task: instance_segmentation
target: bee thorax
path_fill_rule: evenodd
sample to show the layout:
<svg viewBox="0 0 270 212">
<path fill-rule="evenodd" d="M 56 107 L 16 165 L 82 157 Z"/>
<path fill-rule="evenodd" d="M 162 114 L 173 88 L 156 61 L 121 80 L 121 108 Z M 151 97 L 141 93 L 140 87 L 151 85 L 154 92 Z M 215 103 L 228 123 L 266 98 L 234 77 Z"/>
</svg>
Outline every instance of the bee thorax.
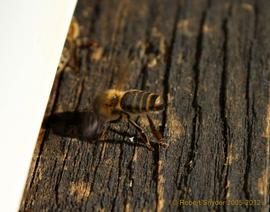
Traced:
<svg viewBox="0 0 270 212">
<path fill-rule="evenodd" d="M 118 90 L 110 89 L 111 90 L 107 90 L 96 97 L 96 98 L 93 105 L 94 110 L 97 114 L 107 121 L 109 121 L 117 119 L 120 116 L 118 115 L 120 114 L 116 113 L 119 109 L 120 99 L 122 95 L 123 92 Z"/>
</svg>

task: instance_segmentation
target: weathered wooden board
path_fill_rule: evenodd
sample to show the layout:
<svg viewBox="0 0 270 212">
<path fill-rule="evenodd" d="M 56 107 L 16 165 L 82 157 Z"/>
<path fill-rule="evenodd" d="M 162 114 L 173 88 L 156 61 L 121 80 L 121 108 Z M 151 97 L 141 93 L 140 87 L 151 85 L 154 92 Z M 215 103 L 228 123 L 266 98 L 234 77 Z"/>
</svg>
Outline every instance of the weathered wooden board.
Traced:
<svg viewBox="0 0 270 212">
<path fill-rule="evenodd" d="M 54 210 L 58 211 L 127 210 L 155 210 L 159 211 L 176 210 L 192 211 L 222 210 L 237 211 L 246 209 L 253 210 L 267 210 L 269 206 L 269 153 L 270 119 L 269 91 L 270 79 L 270 2 L 266 0 L 248 1 L 210 0 L 130 1 L 126 0 L 116 1 L 92 1 L 80 0 L 75 15 L 80 25 L 80 37 L 87 37 L 100 45 L 100 49 L 80 48 L 77 52 L 79 68 L 67 67 L 57 75 L 47 113 L 85 111 L 91 107 L 95 94 L 118 84 L 119 79 L 123 81 L 125 89 L 135 88 L 162 93 L 166 106 L 165 111 L 154 116 L 169 146 L 165 149 L 157 147 L 153 153 L 143 146 L 127 142 L 129 136 L 134 136 L 139 143 L 139 136 L 127 123 L 113 124 L 112 128 L 106 135 L 105 141 L 88 142 L 54 133 L 46 123 L 37 145 L 20 210 L 27 211 Z M 140 122 L 146 129 L 148 126 L 142 117 Z M 125 74 L 120 70 L 126 65 Z"/>
</svg>

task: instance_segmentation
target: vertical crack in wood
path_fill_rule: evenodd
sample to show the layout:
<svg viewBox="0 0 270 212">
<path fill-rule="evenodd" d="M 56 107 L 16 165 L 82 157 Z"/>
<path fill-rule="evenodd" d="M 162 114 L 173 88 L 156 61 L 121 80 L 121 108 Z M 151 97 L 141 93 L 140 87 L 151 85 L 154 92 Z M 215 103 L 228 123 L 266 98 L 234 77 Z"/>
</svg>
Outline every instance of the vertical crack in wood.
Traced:
<svg viewBox="0 0 270 212">
<path fill-rule="evenodd" d="M 145 89 L 148 77 L 148 75 L 147 64 L 144 64 L 142 68 L 141 74 L 142 73 L 141 88 L 143 91 Z"/>
<path fill-rule="evenodd" d="M 120 154 L 118 164 L 118 170 L 117 183 L 116 194 L 113 199 L 112 202 L 112 207 L 111 211 L 115 211 L 117 196 L 118 198 L 119 187 L 121 179 L 122 168 L 121 164 L 123 160 L 123 144 L 120 144 Z"/>
<path fill-rule="evenodd" d="M 116 192 L 114 197 L 113 198 L 112 203 L 112 207 L 111 211 L 113 211 L 117 210 L 117 198 L 119 193 L 119 189 L 122 177 L 122 165 L 121 165 L 124 160 L 123 156 L 124 154 L 124 147 L 122 143 L 121 142 L 119 149 L 120 147 L 120 152 L 118 164 L 118 174 L 117 179 Z M 129 0 L 124 0 L 122 7 L 122 12 L 120 9 L 119 15 L 123 14 L 122 15 L 122 18 L 121 16 L 119 17 L 117 26 L 118 30 L 123 29 L 123 33 L 122 31 L 123 37 L 123 41 L 125 40 L 124 36 L 127 29 L 125 25 L 125 17 L 126 17 L 128 12 L 128 8 Z M 117 56 L 121 57 L 123 56 L 119 55 Z M 112 74 L 112 78 L 113 78 L 114 74 Z M 112 79 L 111 83 L 114 81 Z M 113 84 L 109 85 L 112 86 L 112 85 Z M 128 179 L 130 177 L 129 175 Z M 124 197 L 123 198 L 124 200 Z"/>
<path fill-rule="evenodd" d="M 176 37 L 177 28 L 177 24 L 179 19 L 180 9 L 180 3 L 178 3 L 174 21 L 174 25 L 172 31 L 172 35 L 171 40 L 169 45 L 168 50 L 166 61 L 166 67 L 163 80 L 163 85 L 164 89 L 163 96 L 165 108 L 162 115 L 162 128 L 163 136 L 166 126 L 167 120 L 167 116 L 169 92 L 170 86 L 169 82 L 170 72 L 172 61 L 173 55 L 173 50 Z"/>
<path fill-rule="evenodd" d="M 61 180 L 63 175 L 64 169 L 66 162 L 70 146 L 70 139 L 68 139 L 67 148 L 64 154 L 63 164 L 60 170 L 61 170 L 60 173 L 58 173 L 56 181 L 56 184 L 54 188 L 55 194 L 56 207 L 57 206 L 59 205 L 59 188 Z"/>
<path fill-rule="evenodd" d="M 100 0 L 96 0 L 93 11 L 93 14 L 91 18 L 90 23 L 91 23 L 88 31 L 88 33 L 91 37 L 91 34 L 94 34 L 95 30 L 95 28 L 97 20 L 99 20 L 101 8 L 101 4 L 100 6 L 101 1 Z"/>
<path fill-rule="evenodd" d="M 79 108 L 82 97 L 83 90 L 84 88 L 84 84 L 85 80 L 84 77 L 82 77 L 79 83 L 79 85 L 77 89 L 77 93 L 76 96 L 78 96 L 77 101 L 76 108 L 75 106 L 75 110 L 76 112 Z"/>
<path fill-rule="evenodd" d="M 221 78 L 221 82 L 219 99 L 220 109 L 220 113 L 222 128 L 222 133 L 224 144 L 223 142 L 224 150 L 224 161 L 222 169 L 222 174 L 224 177 L 224 182 L 223 186 L 224 190 L 224 194 L 220 193 L 220 197 L 226 200 L 228 192 L 228 177 L 229 169 L 228 165 L 229 155 L 229 145 L 230 145 L 228 137 L 229 135 L 229 127 L 226 115 L 227 94 L 226 93 L 227 86 L 228 62 L 228 40 L 229 36 L 228 35 L 229 31 L 228 26 L 228 20 L 231 15 L 232 9 L 232 4 L 233 3 L 229 2 L 228 12 L 224 19 L 223 18 L 222 28 L 224 36 L 223 47 L 223 68 Z M 226 210 L 226 208 L 224 205 L 224 210 Z M 222 193 L 223 189 L 221 189 Z"/>
<path fill-rule="evenodd" d="M 269 184 L 269 177 L 270 175 L 269 170 L 270 166 L 269 162 L 270 158 L 270 142 L 269 131 L 269 127 L 266 133 L 269 136 L 265 139 L 267 139 L 267 143 L 266 158 L 266 166 L 265 177 L 263 177 L 261 178 L 265 180 L 265 186 L 264 205 L 265 211 L 268 211 L 269 209 L 270 198 L 269 189 L 270 191 Z M 270 106 L 268 103 L 267 105 L 267 126 L 269 126 L 270 118 Z M 268 92 L 268 99 L 269 97 L 269 90 Z M 254 111 L 254 108 L 253 109 Z"/>
<path fill-rule="evenodd" d="M 171 39 L 169 45 L 167 52 L 166 62 L 166 66 L 163 81 L 163 88 L 164 86 L 163 96 L 165 108 L 162 114 L 162 123 L 161 128 L 163 135 L 164 138 L 165 136 L 165 129 L 167 121 L 168 103 L 170 85 L 169 80 L 170 76 L 170 72 L 172 63 L 174 46 L 176 38 L 177 32 L 177 27 L 179 19 L 181 9 L 180 5 L 180 1 L 177 1 L 176 11 L 174 17 L 174 24 L 173 26 Z M 164 204 L 164 178 L 161 174 L 163 170 L 163 164 L 161 160 L 160 159 L 160 148 L 158 145 L 158 151 L 156 161 L 157 159 L 157 163 L 156 169 L 157 175 L 156 182 L 157 180 L 156 186 L 157 184 L 156 195 L 156 202 L 157 200 L 156 211 L 158 212 L 163 210 Z"/>
<path fill-rule="evenodd" d="M 107 187 L 109 192 L 111 190 L 110 187 L 110 179 L 112 179 L 113 175 L 113 166 L 112 166 L 109 172 L 108 179 L 109 179 L 108 182 Z M 113 154 L 115 154 L 115 152 L 114 150 Z M 115 151 L 115 147 L 114 149 Z"/>
<path fill-rule="evenodd" d="M 197 143 L 199 139 L 200 128 L 201 116 L 201 107 L 198 102 L 197 100 L 199 84 L 200 70 L 200 65 L 203 48 L 203 43 L 204 35 L 203 28 L 205 24 L 208 10 L 211 6 L 211 0 L 208 0 L 205 8 L 202 13 L 199 26 L 198 34 L 196 42 L 196 44 L 195 61 L 192 68 L 193 72 L 194 90 L 192 105 L 194 112 L 194 116 L 192 120 L 192 131 L 191 138 L 190 151 L 189 151 L 187 160 L 184 166 L 184 173 L 183 178 L 180 183 L 180 184 L 184 183 L 183 187 L 187 187 L 188 181 L 189 176 L 192 171 L 192 170 L 196 163 L 194 160 L 196 155 L 197 149 Z M 184 193 L 183 192 L 180 196 L 180 200 L 184 198 Z M 178 209 L 182 209 L 180 205 Z"/>
<path fill-rule="evenodd" d="M 119 32 L 123 27 L 125 22 L 125 18 L 127 14 L 127 1 L 123 0 L 125 1 L 120 2 L 119 5 L 116 15 L 115 19 L 117 20 L 116 23 L 115 28 L 113 32 L 111 42 L 112 47 L 110 50 L 108 57 L 109 63 L 108 62 L 108 67 L 112 67 L 115 60 L 113 58 L 114 56 L 118 57 L 117 53 L 118 54 L 115 48 L 117 44 L 116 39 Z M 115 196 L 113 197 L 112 204 L 112 209 L 110 210 L 114 211 L 115 207 L 116 207 L 119 188 L 121 177 L 122 170 L 121 169 L 121 165 L 123 158 L 123 146 L 124 145 L 120 144 L 120 152 L 118 174 L 117 186 Z M 97 164 L 95 167 L 93 175 L 93 179 L 90 188 L 90 194 L 93 192 L 94 186 L 96 179 L 97 171 L 99 167 L 103 157 L 103 154 L 100 153 Z M 114 75 L 113 70 L 109 81 L 109 86 L 110 88 L 113 84 Z M 98 149 L 100 148 L 94 148 L 96 153 L 97 154 L 93 154 L 93 157 L 99 153 Z M 93 162 L 90 167 L 93 167 L 94 163 L 95 162 Z M 112 173 L 113 172 L 110 172 L 110 177 Z M 106 144 L 102 144 L 104 148 L 104 146 Z"/>
<path fill-rule="evenodd" d="M 134 178 L 133 180 L 134 168 L 134 164 L 137 159 L 137 150 L 135 146 L 133 149 L 133 154 L 131 160 L 129 162 L 127 167 L 128 173 L 127 172 L 128 178 L 127 176 L 129 185 L 131 184 L 131 186 L 129 186 L 132 194 L 133 192 L 133 184 Z M 124 201 L 124 211 L 129 211 L 130 204 L 129 200 L 130 201 L 129 195 L 127 195 L 127 197 Z"/>
<path fill-rule="evenodd" d="M 258 12 L 257 1 L 255 1 L 254 10 L 254 30 L 252 40 L 250 43 L 248 54 L 247 69 L 246 88 L 246 92 L 245 96 L 246 100 L 246 116 L 247 120 L 246 123 L 247 134 L 246 155 L 247 155 L 246 162 L 246 166 L 244 176 L 244 180 L 243 189 L 245 196 L 246 199 L 250 199 L 249 188 L 249 182 L 248 184 L 249 178 L 251 159 L 251 152 L 252 140 L 253 128 L 254 122 L 253 124 L 254 119 L 256 116 L 253 109 L 254 105 L 254 99 L 253 97 L 251 101 L 250 98 L 250 83 L 251 71 L 253 59 L 253 49 L 256 38 L 257 28 L 257 16 Z M 252 109 L 250 106 L 252 100 Z"/>
<path fill-rule="evenodd" d="M 83 94 L 84 88 L 85 79 L 88 73 L 87 74 L 88 68 L 88 62 L 87 64 L 88 58 L 88 50 L 82 50 L 81 66 L 80 69 L 81 72 L 79 85 L 77 89 L 77 94 L 76 92 L 77 99 L 76 106 L 74 110 L 77 111 L 78 111 L 79 107 L 80 107 Z"/>
<path fill-rule="evenodd" d="M 102 157 L 101 151 L 97 151 L 99 150 L 99 145 L 96 145 L 94 148 L 92 156 L 94 158 L 99 158 L 96 160 L 98 160 L 97 164 L 94 169 L 93 173 L 93 177 L 90 187 L 90 191 L 89 196 L 90 196 L 93 190 L 94 184 L 95 184 L 96 176 L 97 171 L 101 161 L 101 157 Z M 94 165 L 95 160 L 92 160 L 92 162 L 90 166 L 91 167 L 95 166 Z M 97 157 L 98 153 L 100 153 L 99 157 Z"/>
<path fill-rule="evenodd" d="M 156 7 L 155 9 L 156 3 L 155 1 L 148 1 L 150 2 L 148 7 L 150 8 L 149 13 L 150 14 L 149 17 L 151 17 L 147 19 L 147 21 L 145 33 L 145 39 L 148 44 L 151 37 L 151 27 L 153 26 L 154 18 L 152 18 L 157 16 L 156 11 Z M 147 82 L 148 78 L 148 67 L 147 60 L 143 59 L 142 58 L 141 64 L 142 62 L 142 66 L 141 70 L 140 75 L 137 80 L 136 85 L 136 86 L 141 88 L 141 90 L 144 90 L 146 87 Z"/>
<path fill-rule="evenodd" d="M 116 40 L 118 34 L 120 35 L 120 33 L 118 33 L 123 26 L 124 26 L 125 20 L 125 18 L 127 14 L 127 7 L 129 0 L 123 0 L 119 3 L 119 7 L 116 13 L 115 18 L 117 20 L 116 22 L 115 29 L 112 34 L 111 45 L 111 47 L 108 54 L 108 66 L 107 68 L 113 67 L 113 62 L 118 60 L 113 58 L 114 56 L 119 57 L 119 55 L 117 55 L 116 46 L 117 43 Z M 115 74 L 113 71 L 115 70 L 112 70 L 112 74 L 110 79 L 109 82 L 109 86 L 110 88 L 113 84 L 113 79 Z M 113 54 L 116 52 L 116 55 Z"/>
</svg>

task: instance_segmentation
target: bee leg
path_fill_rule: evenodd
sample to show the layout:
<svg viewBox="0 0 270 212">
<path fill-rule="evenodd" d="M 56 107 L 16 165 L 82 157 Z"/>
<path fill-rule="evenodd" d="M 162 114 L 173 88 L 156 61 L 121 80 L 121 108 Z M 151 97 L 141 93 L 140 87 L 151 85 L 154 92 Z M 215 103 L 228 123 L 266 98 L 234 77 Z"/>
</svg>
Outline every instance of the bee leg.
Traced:
<svg viewBox="0 0 270 212">
<path fill-rule="evenodd" d="M 148 138 L 143 129 L 134 121 L 128 116 L 128 120 L 130 124 L 131 123 L 140 133 L 148 149 L 152 151 L 154 150 L 150 143 Z"/>
<path fill-rule="evenodd" d="M 109 129 L 109 126 L 106 126 L 106 127 L 102 132 L 100 136 L 101 140 L 103 140 L 105 135 Z M 121 121 L 122 117 L 122 115 L 120 115 L 119 118 L 118 118 L 115 120 L 110 121 L 110 123 L 116 123 L 120 121 Z"/>
<path fill-rule="evenodd" d="M 169 145 L 165 143 L 164 144 L 164 140 L 163 137 L 160 132 L 160 131 L 157 130 L 152 119 L 151 119 L 149 115 L 147 115 L 147 117 L 152 133 L 158 141 L 158 144 L 161 146 L 166 147 Z"/>
</svg>

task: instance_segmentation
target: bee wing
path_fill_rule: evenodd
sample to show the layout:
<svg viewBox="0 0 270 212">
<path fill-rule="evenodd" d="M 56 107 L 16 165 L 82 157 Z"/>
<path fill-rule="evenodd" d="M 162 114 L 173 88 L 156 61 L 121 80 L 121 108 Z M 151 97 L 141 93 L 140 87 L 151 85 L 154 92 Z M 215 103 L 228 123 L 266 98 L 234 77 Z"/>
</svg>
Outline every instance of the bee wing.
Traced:
<svg viewBox="0 0 270 212">
<path fill-rule="evenodd" d="M 65 112 L 53 114 L 47 119 L 48 126 L 50 126 L 55 134 L 66 137 L 86 139 L 87 140 L 96 139 L 102 131 L 103 129 L 104 122 L 97 114 L 92 111 L 88 111 L 90 112 Z"/>
<path fill-rule="evenodd" d="M 89 111 L 91 112 L 86 112 L 85 116 L 83 119 L 83 121 L 81 127 L 82 137 L 86 139 L 96 139 L 101 133 L 103 129 L 103 127 L 105 123 L 105 121 L 98 116 L 94 111 Z"/>
</svg>

